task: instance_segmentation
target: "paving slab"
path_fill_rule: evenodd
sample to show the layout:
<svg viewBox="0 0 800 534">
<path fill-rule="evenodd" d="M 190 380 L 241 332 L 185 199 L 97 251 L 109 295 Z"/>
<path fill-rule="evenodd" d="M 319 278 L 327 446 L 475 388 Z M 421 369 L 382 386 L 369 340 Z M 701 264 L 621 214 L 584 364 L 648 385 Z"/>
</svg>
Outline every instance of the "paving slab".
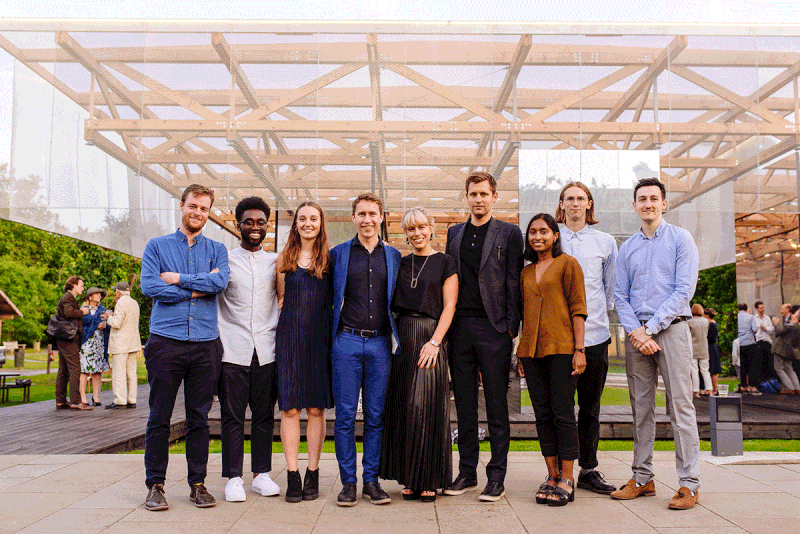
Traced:
<svg viewBox="0 0 800 534">
<path fill-rule="evenodd" d="M 619 502 L 578 488 L 575 501 L 562 509 L 535 504 L 535 492 L 544 477 L 544 464 L 540 453 L 511 453 L 506 481 L 506 496 L 495 503 L 479 502 L 477 491 L 454 497 L 439 495 L 435 503 L 402 500 L 401 486 L 392 480 L 381 483 L 393 499 L 390 505 L 376 506 L 359 497 L 356 507 L 342 508 L 335 505 L 341 483 L 334 454 L 322 455 L 319 500 L 288 504 L 282 496 L 266 498 L 251 491 L 252 473 L 244 474 L 247 501 L 233 504 L 224 500 L 225 479 L 221 477 L 220 455 L 211 455 L 206 485 L 219 503 L 214 509 L 197 509 L 188 499 L 185 456 L 172 455 L 165 485 L 170 510 L 154 513 L 143 508 L 145 496 L 143 457 L 139 455 L 65 455 L 0 458 L 0 533 L 132 533 L 142 532 L 243 533 L 261 532 L 301 534 L 352 533 L 410 533 L 417 534 L 526 533 L 542 531 L 543 525 L 557 525 L 558 533 L 604 533 L 722 534 L 763 533 L 800 534 L 800 464 L 793 464 L 791 454 L 770 454 L 770 463 L 722 464 L 710 462 L 705 455 L 701 462 L 701 494 L 699 506 L 689 511 L 672 511 L 666 507 L 677 486 L 673 451 L 659 451 L 653 456 L 657 496 Z M 624 484 L 630 477 L 631 451 L 609 451 L 600 454 L 601 469 L 611 483 Z M 287 467 L 282 454 L 273 455 L 272 477 L 285 492 Z M 482 454 L 479 469 L 479 490 L 485 483 L 485 465 L 489 454 Z M 66 492 L 65 488 L 74 487 L 77 480 L 79 492 Z M 307 464 L 304 458 L 299 465 L 303 473 Z"/>
</svg>

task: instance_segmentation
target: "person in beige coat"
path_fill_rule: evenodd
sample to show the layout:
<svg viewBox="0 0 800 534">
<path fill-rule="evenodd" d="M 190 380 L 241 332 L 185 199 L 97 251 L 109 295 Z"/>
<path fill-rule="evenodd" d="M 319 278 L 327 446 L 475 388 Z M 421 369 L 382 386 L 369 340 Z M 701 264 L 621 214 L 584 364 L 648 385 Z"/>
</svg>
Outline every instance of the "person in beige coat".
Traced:
<svg viewBox="0 0 800 534">
<path fill-rule="evenodd" d="M 695 303 L 691 309 L 693 317 L 688 322 L 692 340 L 692 349 L 693 353 L 692 366 L 692 375 L 693 393 L 695 398 L 709 395 L 712 382 L 709 370 L 710 357 L 708 349 L 708 343 L 707 339 L 710 321 L 704 317 L 704 309 L 702 305 Z M 703 378 L 704 390 L 700 392 L 700 374 Z"/>
<path fill-rule="evenodd" d="M 108 351 L 112 361 L 112 386 L 115 397 L 114 402 L 106 406 L 107 409 L 130 408 L 136 408 L 137 390 L 137 358 L 141 352 L 142 348 L 139 330 L 140 309 L 138 304 L 130 295 L 130 285 L 126 282 L 120 282 L 114 288 L 117 302 L 113 312 L 107 311 L 107 324 L 111 327 Z"/>
</svg>

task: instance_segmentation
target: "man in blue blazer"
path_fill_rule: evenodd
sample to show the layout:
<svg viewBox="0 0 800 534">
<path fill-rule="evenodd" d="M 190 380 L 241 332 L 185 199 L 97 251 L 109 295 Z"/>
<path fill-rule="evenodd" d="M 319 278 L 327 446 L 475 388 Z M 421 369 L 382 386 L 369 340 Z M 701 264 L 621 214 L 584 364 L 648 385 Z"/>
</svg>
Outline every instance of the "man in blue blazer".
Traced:
<svg viewBox="0 0 800 534">
<path fill-rule="evenodd" d="M 519 227 L 492 217 L 492 208 L 498 197 L 495 178 L 487 172 L 473 172 L 466 180 L 466 199 L 470 209 L 470 220 L 448 229 L 446 250 L 457 262 L 460 283 L 457 307 L 450 333 L 452 342 L 451 370 L 458 422 L 459 474 L 450 487 L 444 490 L 445 495 L 459 495 L 477 489 L 477 467 L 479 459 L 478 426 L 478 372 L 482 376 L 492 457 L 486 467 L 488 482 L 478 499 L 491 502 L 499 500 L 504 494 L 504 483 L 510 439 L 510 430 L 507 395 L 513 338 L 517 335 L 521 314 L 520 273 L 523 265 L 523 240 Z"/>
<path fill-rule="evenodd" d="M 384 407 L 392 353 L 399 353 L 397 330 L 390 309 L 396 282 L 401 256 L 398 250 L 381 241 L 379 231 L 383 221 L 382 200 L 371 192 L 358 195 L 352 205 L 352 217 L 357 229 L 356 237 L 333 248 L 331 252 L 331 261 L 333 268 L 334 300 L 332 357 L 333 391 L 336 408 L 335 433 L 335 447 L 343 488 L 337 499 L 339 506 L 354 506 L 356 502 L 356 454 L 355 423 L 359 394 L 363 390 L 364 429 L 363 434 L 363 497 L 374 504 L 386 504 L 392 500 L 381 487 L 378 478 L 384 422 Z"/>
</svg>

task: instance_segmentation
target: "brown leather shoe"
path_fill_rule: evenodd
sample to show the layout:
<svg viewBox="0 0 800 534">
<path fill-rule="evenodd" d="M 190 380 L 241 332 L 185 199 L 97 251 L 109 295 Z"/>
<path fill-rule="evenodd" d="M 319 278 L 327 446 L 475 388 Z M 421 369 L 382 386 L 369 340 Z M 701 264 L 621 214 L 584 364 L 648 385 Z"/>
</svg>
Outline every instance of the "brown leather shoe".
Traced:
<svg viewBox="0 0 800 534">
<path fill-rule="evenodd" d="M 87 411 L 95 409 L 94 408 L 85 403 L 82 402 L 78 404 L 74 404 L 69 407 L 73 410 Z"/>
<path fill-rule="evenodd" d="M 699 490 L 693 496 L 689 489 L 685 487 L 681 487 L 671 500 L 669 504 L 669 509 L 684 510 L 693 508 L 699 500 Z"/>
<path fill-rule="evenodd" d="M 195 484 L 191 486 L 190 500 L 199 508 L 206 508 L 213 507 L 217 504 L 215 498 L 210 494 L 202 483 L 198 484 Z"/>
<path fill-rule="evenodd" d="M 156 511 L 167 510 L 169 507 L 164 494 L 164 489 L 162 484 L 155 484 L 149 489 L 145 504 L 145 508 L 150 511 Z"/>
<path fill-rule="evenodd" d="M 611 498 L 618 500 L 631 500 L 643 496 L 655 496 L 656 494 L 655 485 L 653 479 L 643 486 L 637 487 L 635 479 L 630 479 L 627 483 L 618 490 L 615 491 L 610 494 Z"/>
</svg>

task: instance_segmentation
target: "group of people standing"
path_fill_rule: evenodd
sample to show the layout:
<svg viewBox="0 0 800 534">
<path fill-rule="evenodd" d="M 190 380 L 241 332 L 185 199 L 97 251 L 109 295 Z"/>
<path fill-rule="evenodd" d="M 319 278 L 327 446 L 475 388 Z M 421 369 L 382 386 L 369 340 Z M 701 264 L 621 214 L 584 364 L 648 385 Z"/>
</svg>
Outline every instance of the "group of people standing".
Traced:
<svg viewBox="0 0 800 534">
<path fill-rule="evenodd" d="M 139 334 L 139 305 L 130 295 L 130 285 L 126 282 L 121 282 L 114 286 L 115 296 L 112 310 L 106 309 L 101 302 L 108 296 L 104 289 L 92 286 L 84 292 L 84 280 L 78 276 L 70 276 L 66 281 L 63 294 L 56 309 L 56 315 L 63 320 L 75 322 L 76 335 L 70 338 L 60 337 L 55 339 L 59 355 L 59 363 L 56 381 L 56 409 L 69 409 L 81 411 L 89 411 L 102 405 L 99 398 L 102 382 L 102 373 L 109 371 L 112 365 L 112 386 L 115 397 L 114 402 L 106 406 L 107 409 L 136 407 L 137 380 L 136 359 L 141 353 L 141 340 Z M 92 399 L 87 399 L 87 386 L 90 380 L 92 385 Z M 77 298 L 83 296 L 83 306 L 78 306 Z M 70 402 L 67 401 L 67 389 L 69 385 Z"/>
<path fill-rule="evenodd" d="M 634 190 L 634 206 L 643 226 L 618 252 L 614 238 L 594 229 L 594 202 L 588 186 L 576 181 L 563 188 L 556 215 L 536 214 L 528 224 L 524 238 L 518 227 L 491 216 L 498 196 L 495 179 L 486 172 L 473 172 L 464 184 L 470 219 L 447 230 L 446 253 L 434 252 L 435 218 L 422 207 L 404 213 L 401 224 L 412 252 L 406 257 L 379 237 L 384 216 L 382 199 L 371 193 L 360 194 L 351 204 L 356 236 L 332 248 L 328 244 L 323 210 L 314 202 L 303 202 L 294 213 L 286 247 L 279 255 L 262 249 L 271 208 L 259 197 L 244 198 L 234 210 L 242 244 L 230 251 L 201 234 L 214 200 L 213 190 L 195 184 L 186 189 L 181 200 L 181 226 L 175 233 L 149 241 L 142 258 L 142 291 L 154 299 L 149 338 L 144 349 L 151 392 L 145 447 L 147 510 L 168 509 L 164 488 L 168 458 L 169 423 L 179 386 L 183 383 L 187 418 L 186 451 L 191 500 L 200 508 L 217 503 L 204 486 L 209 436 L 207 417 L 217 380 L 222 418 L 222 464 L 226 501 L 246 500 L 242 475 L 245 409 L 252 409 L 251 445 L 252 490 L 263 495 L 279 495 L 280 489 L 270 477 L 274 404 L 283 412 L 280 432 L 287 463 L 286 501 L 297 502 L 319 497 L 319 460 L 325 435 L 325 410 L 336 407 L 335 446 L 342 486 L 336 504 L 349 507 L 357 503 L 356 414 L 363 410 L 362 497 L 377 505 L 392 502 L 378 479 L 398 480 L 403 499 L 432 502 L 438 494 L 457 495 L 478 489 L 478 409 L 479 379 L 485 396 L 491 454 L 479 500 L 493 502 L 504 497 L 510 434 L 507 394 L 514 339 L 518 337 L 519 370 L 527 379 L 548 476 L 536 494 L 537 502 L 561 507 L 574 500 L 573 463 L 579 460 L 578 486 L 622 500 L 654 494 L 652 463 L 656 376 L 660 368 L 669 392 L 680 487 L 669 507 L 691 509 L 699 498 L 698 439 L 691 388 L 691 340 L 686 322 L 697 277 L 698 253 L 690 234 L 661 220 L 666 204 L 664 186 L 656 178 L 641 180 Z M 615 304 L 628 335 L 626 355 L 635 430 L 634 477 L 618 491 L 597 469 L 600 400 L 608 368 L 609 327 L 607 313 Z M 459 474 L 452 480 L 449 386 L 451 378 L 458 421 Z M 299 471 L 300 413 L 306 410 L 309 463 L 303 478 Z M 573 410 L 576 388 L 580 407 L 577 421 Z"/>
<path fill-rule="evenodd" d="M 735 366 L 738 355 L 737 372 L 740 378 L 740 392 L 760 395 L 759 387 L 765 382 L 775 377 L 780 381 L 781 394 L 800 395 L 800 382 L 797 377 L 800 366 L 800 306 L 786 303 L 780 306 L 780 317 L 771 317 L 765 313 L 765 304 L 757 300 L 754 305 L 756 313 L 751 314 L 746 303 L 738 303 L 738 337 L 734 342 L 733 352 Z"/>
</svg>

